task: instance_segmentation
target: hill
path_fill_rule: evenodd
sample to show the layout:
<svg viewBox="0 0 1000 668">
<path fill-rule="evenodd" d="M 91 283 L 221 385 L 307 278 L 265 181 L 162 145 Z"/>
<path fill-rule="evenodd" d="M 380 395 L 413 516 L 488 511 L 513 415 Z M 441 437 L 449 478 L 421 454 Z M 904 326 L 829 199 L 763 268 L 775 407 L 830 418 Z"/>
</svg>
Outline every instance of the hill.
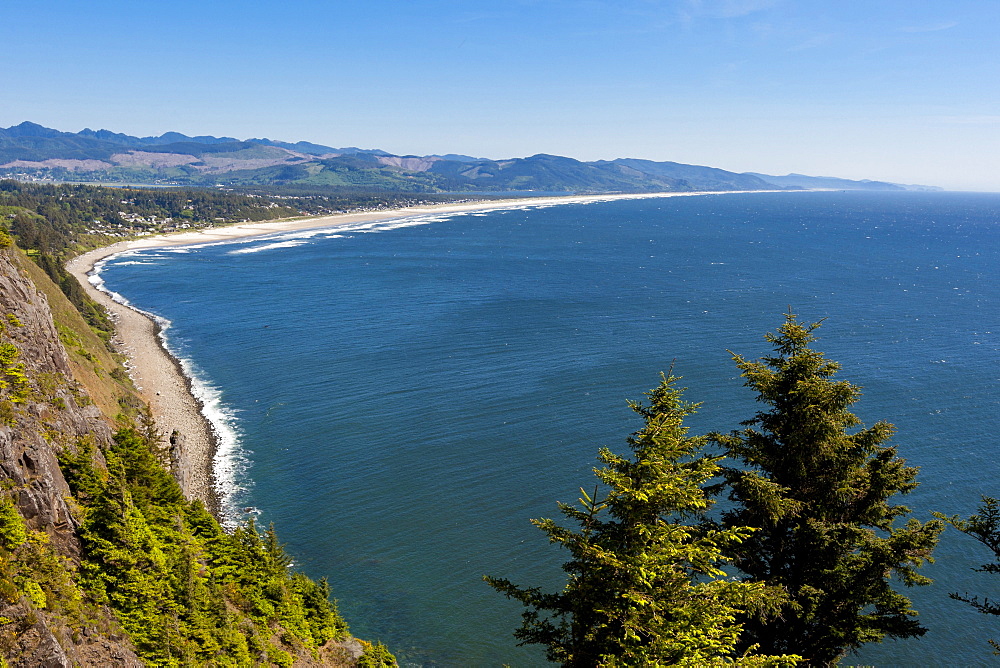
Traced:
<svg viewBox="0 0 1000 668">
<path fill-rule="evenodd" d="M 783 176 L 774 176 L 762 174 L 750 173 L 754 176 L 780 187 L 791 188 L 819 189 L 854 190 L 883 190 L 902 191 L 907 190 L 938 191 L 943 189 L 933 186 L 907 185 L 879 181 L 865 180 L 852 180 L 835 177 L 818 177 L 799 174 L 790 174 Z"/>
<path fill-rule="evenodd" d="M 379 149 L 336 148 L 304 141 L 294 143 L 256 138 L 241 141 L 231 137 L 189 136 L 171 131 L 156 137 L 137 137 L 101 129 L 69 133 L 26 122 L 0 130 L 0 176 L 26 180 L 204 186 L 255 187 L 281 186 L 326 191 L 406 192 L 413 193 L 474 192 L 494 193 L 528 191 L 584 193 L 755 190 L 820 188 L 893 190 L 907 187 L 889 183 L 797 176 L 773 177 L 761 174 L 741 174 L 710 167 L 627 158 L 586 162 L 567 157 L 543 154 L 499 160 L 458 155 L 398 156 Z"/>
</svg>

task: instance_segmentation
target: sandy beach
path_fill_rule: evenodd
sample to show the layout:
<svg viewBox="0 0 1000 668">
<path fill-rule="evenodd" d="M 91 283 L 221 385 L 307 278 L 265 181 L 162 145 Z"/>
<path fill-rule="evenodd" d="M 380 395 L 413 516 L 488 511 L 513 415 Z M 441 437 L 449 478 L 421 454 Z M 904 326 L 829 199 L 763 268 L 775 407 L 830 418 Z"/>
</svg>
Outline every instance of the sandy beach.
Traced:
<svg viewBox="0 0 1000 668">
<path fill-rule="evenodd" d="M 107 309 L 115 320 L 117 332 L 113 342 L 117 350 L 127 356 L 131 375 L 143 398 L 150 406 L 160 432 L 166 437 L 176 432 L 180 437 L 177 449 L 177 476 L 187 498 L 201 500 L 217 515 L 221 510 L 215 483 L 214 466 L 216 439 L 212 426 L 202 412 L 202 405 L 192 393 L 190 382 L 175 359 L 164 349 L 157 335 L 159 326 L 145 314 L 116 302 L 89 282 L 89 275 L 97 262 L 112 255 L 132 250 L 205 244 L 284 232 L 379 221 L 409 216 L 471 212 L 505 208 L 532 207 L 584 202 L 709 194 L 705 193 L 661 193 L 656 194 L 547 197 L 435 205 L 389 210 L 343 214 L 303 219 L 242 224 L 160 235 L 125 241 L 80 255 L 69 262 L 66 267 L 80 282 L 90 296 Z"/>
</svg>

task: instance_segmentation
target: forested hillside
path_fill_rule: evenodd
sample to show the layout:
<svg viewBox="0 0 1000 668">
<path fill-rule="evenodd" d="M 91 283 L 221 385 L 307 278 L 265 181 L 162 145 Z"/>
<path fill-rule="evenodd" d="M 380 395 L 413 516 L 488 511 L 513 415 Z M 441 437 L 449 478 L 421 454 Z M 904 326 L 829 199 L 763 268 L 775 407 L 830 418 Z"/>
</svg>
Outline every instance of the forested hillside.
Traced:
<svg viewBox="0 0 1000 668">
<path fill-rule="evenodd" d="M 81 232 L 95 217 L 122 205 L 123 192 L 98 189 L 36 189 L 4 184 L 0 242 L 0 470 L 4 482 L 0 491 L 0 665 L 20 666 L 193 665 L 393 665 L 387 649 L 351 637 L 324 581 L 315 582 L 293 571 L 273 527 L 263 530 L 251 524 L 227 533 L 199 502 L 187 501 L 170 472 L 170 443 L 157 431 L 117 356 L 107 345 L 112 326 L 98 307 L 82 296 L 81 310 L 69 298 L 83 294 L 61 267 L 62 258 L 82 244 L 101 243 L 102 233 Z M 253 212 L 244 201 L 209 195 L 204 202 L 135 193 L 133 207 L 167 207 L 180 203 L 243 215 Z M 30 247 L 31 257 L 14 243 L 15 239 Z"/>
<path fill-rule="evenodd" d="M 130 183 L 241 187 L 280 186 L 321 189 L 327 192 L 400 192 L 419 193 L 540 191 L 589 193 L 718 190 L 761 190 L 779 187 L 756 176 L 697 166 L 639 160 L 622 160 L 585 162 L 566 157 L 542 154 L 498 160 L 457 155 L 396 156 L 380 150 L 328 147 L 306 142 L 291 143 L 261 139 L 238 140 L 228 137 L 189 137 L 176 133 L 140 138 L 107 131 L 62 132 L 27 122 L 0 131 L 0 175 L 22 179 L 79 182 Z"/>
<path fill-rule="evenodd" d="M 274 186 L 320 189 L 326 192 L 435 193 L 539 191 L 574 193 L 723 191 L 816 188 L 895 190 L 926 187 L 901 185 L 877 181 L 821 178 L 798 175 L 775 177 L 753 173 L 737 173 L 705 166 L 627 158 L 587 161 L 547 154 L 494 159 L 457 155 L 398 156 L 379 149 L 335 148 L 304 141 L 293 143 L 255 138 L 241 141 L 231 137 L 188 136 L 172 131 L 156 137 L 136 137 L 104 130 L 70 133 L 27 122 L 0 130 L 0 177 L 47 181 L 247 187 Z"/>
</svg>

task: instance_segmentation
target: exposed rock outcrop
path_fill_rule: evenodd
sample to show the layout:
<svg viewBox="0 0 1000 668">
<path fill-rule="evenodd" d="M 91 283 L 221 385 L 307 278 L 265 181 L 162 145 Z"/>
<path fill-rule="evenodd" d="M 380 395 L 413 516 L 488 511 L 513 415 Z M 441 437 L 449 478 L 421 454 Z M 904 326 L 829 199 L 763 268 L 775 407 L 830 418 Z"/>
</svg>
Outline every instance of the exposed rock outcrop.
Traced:
<svg viewBox="0 0 1000 668">
<path fill-rule="evenodd" d="M 162 636 L 145 636 L 143 623 L 161 618 L 152 613 L 139 624 L 122 614 L 122 594 L 140 599 L 157 588 L 148 576 L 159 582 L 169 581 L 173 572 L 163 566 L 167 544 L 189 557 L 194 532 L 158 541 L 134 501 L 138 483 L 126 490 L 126 478 L 141 467 L 123 464 L 123 434 L 146 433 L 144 444 L 156 443 L 158 425 L 117 361 L 45 274 L 16 248 L 0 248 L 0 664 L 15 667 L 144 666 L 141 656 L 156 662 Z M 335 607 L 315 601 L 329 590 L 295 573 L 268 573 L 244 590 L 234 578 L 217 587 L 216 609 L 225 609 L 222 623 L 212 626 L 205 603 L 148 598 L 160 612 L 163 600 L 202 615 L 198 639 L 239 631 L 247 644 L 229 639 L 221 646 L 243 651 L 243 663 L 307 666 L 355 666 L 372 646 L 349 636 Z M 153 465 L 143 469 L 147 485 L 157 480 L 155 457 L 170 457 L 174 475 L 184 488 L 189 476 L 190 436 L 176 429 L 152 451 Z M 239 539 L 233 537 L 239 569 L 252 570 L 268 563 L 287 564 L 287 557 L 269 557 L 261 542 L 241 557 Z M 187 570 L 191 591 L 211 596 L 208 549 L 202 544 L 199 564 Z M 116 474 L 123 511 L 109 519 L 101 514 L 93 489 L 107 490 Z M 265 622 L 255 622 L 243 607 L 269 606 L 268 595 L 295 607 L 297 617 L 271 614 Z M 177 501 L 169 518 L 187 517 Z M 171 635 L 182 650 L 195 642 Z M 191 512 L 203 530 L 212 531 L 203 517 Z M 109 576 L 120 564 L 138 566 Z M 173 520 L 156 525 L 165 533 Z M 102 553 L 101 540 L 114 547 Z M 64 478 L 60 458 L 74 488 Z M 200 661 L 190 652 L 183 661 Z M 117 527 L 102 535 L 102 528 Z"/>
<path fill-rule="evenodd" d="M 56 458 L 64 448 L 76 448 L 79 443 L 89 440 L 96 445 L 106 444 L 111 439 L 111 427 L 72 377 L 70 364 L 55 327 L 46 298 L 13 260 L 14 249 L 0 250 L 0 341 L 16 348 L 16 358 L 7 366 L 25 377 L 28 386 L 24 397 L 12 397 L 9 379 L 2 398 L 3 416 L 0 425 L 0 479 L 28 528 L 46 534 L 48 546 L 72 568 L 78 563 L 80 545 L 75 533 L 78 521 L 67 503 L 71 493 Z M 66 619 L 30 602 L 25 597 L 10 593 L 0 598 L 0 617 L 10 621 L 0 626 L 0 649 L 10 666 L 70 666 L 74 665 L 143 666 L 127 639 L 117 629 L 110 612 L 103 610 L 100 633 L 95 627 L 74 628 Z"/>
</svg>

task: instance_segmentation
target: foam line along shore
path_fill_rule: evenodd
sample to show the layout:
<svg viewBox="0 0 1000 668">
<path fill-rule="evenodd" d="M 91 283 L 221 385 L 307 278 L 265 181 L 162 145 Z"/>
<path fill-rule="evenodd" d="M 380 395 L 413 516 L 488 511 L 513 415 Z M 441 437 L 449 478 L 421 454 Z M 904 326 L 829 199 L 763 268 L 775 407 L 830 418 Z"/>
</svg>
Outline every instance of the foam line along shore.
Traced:
<svg viewBox="0 0 1000 668">
<path fill-rule="evenodd" d="M 115 256 L 136 251 L 235 242 L 250 238 L 314 229 L 330 228 L 414 217 L 469 213 L 506 208 L 540 207 L 611 200 L 709 194 L 705 193 L 656 193 L 652 194 L 550 197 L 484 201 L 414 207 L 402 209 L 343 214 L 313 218 L 243 224 L 153 236 L 121 242 L 80 255 L 69 262 L 66 267 L 80 282 L 91 296 L 110 312 L 117 326 L 114 346 L 128 358 L 129 371 L 144 400 L 149 404 L 159 429 L 165 438 L 177 434 L 177 477 L 188 498 L 201 500 L 223 521 L 234 519 L 226 503 L 238 472 L 229 470 L 232 460 L 228 455 L 238 437 L 233 422 L 227 418 L 216 390 L 193 374 L 189 361 L 177 358 L 168 350 L 165 332 L 170 323 L 131 306 L 126 298 L 106 289 L 100 276 L 101 265 Z"/>
</svg>

